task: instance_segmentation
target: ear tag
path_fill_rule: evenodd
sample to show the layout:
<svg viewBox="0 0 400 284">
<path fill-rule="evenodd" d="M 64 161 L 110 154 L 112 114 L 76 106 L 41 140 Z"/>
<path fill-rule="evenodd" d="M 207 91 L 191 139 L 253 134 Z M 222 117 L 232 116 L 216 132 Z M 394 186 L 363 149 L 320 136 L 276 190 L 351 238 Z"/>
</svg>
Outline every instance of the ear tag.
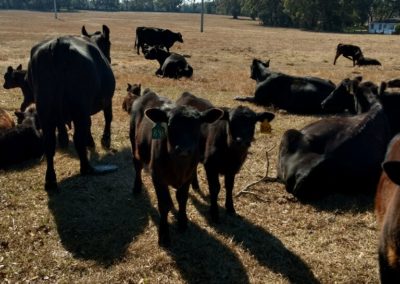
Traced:
<svg viewBox="0 0 400 284">
<path fill-rule="evenodd" d="M 263 133 L 270 133 L 272 129 L 270 124 L 268 120 L 266 119 L 264 119 L 260 124 L 260 132 Z"/>
<path fill-rule="evenodd" d="M 152 129 L 152 139 L 160 139 L 164 138 L 165 134 L 165 130 L 163 126 L 159 123 L 156 123 L 154 127 Z"/>
</svg>

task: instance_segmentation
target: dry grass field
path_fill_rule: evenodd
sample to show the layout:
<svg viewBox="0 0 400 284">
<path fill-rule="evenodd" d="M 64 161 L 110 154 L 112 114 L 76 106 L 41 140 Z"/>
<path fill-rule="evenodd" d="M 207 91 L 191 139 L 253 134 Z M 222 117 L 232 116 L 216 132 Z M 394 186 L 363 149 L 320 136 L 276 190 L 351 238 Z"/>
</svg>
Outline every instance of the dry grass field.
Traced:
<svg viewBox="0 0 400 284">
<path fill-rule="evenodd" d="M 207 185 L 203 169 L 199 167 L 201 192 L 190 191 L 188 205 L 189 229 L 183 234 L 177 230 L 174 214 L 170 215 L 172 245 L 168 250 L 157 245 L 158 212 L 156 196 L 149 176 L 144 174 L 145 191 L 139 196 L 133 196 L 131 191 L 135 174 L 132 166 L 128 132 L 129 118 L 121 107 L 127 83 L 140 83 L 164 96 L 175 100 L 184 90 L 208 99 L 218 106 L 236 106 L 235 96 L 252 95 L 256 83 L 248 77 L 252 58 L 271 59 L 271 68 L 288 74 L 316 76 L 329 79 L 337 83 L 346 77 L 358 74 L 376 82 L 400 76 L 400 60 L 398 56 L 399 37 L 393 36 L 307 32 L 291 29 L 260 27 L 257 22 L 245 19 L 234 20 L 226 16 L 205 15 L 205 33 L 199 33 L 200 16 L 192 14 L 132 13 L 105 13 L 95 12 L 61 13 L 57 21 L 51 13 L 0 11 L 0 69 L 3 75 L 9 65 L 16 66 L 21 63 L 26 68 L 31 47 L 40 40 L 60 35 L 79 34 L 83 24 L 90 33 L 106 24 L 110 27 L 112 67 L 118 83 L 114 97 L 111 152 L 101 149 L 100 138 L 104 124 L 102 114 L 93 115 L 92 132 L 97 145 L 96 152 L 90 154 L 93 163 L 106 162 L 118 165 L 119 171 L 104 176 L 84 177 L 79 176 L 79 163 L 72 144 L 67 151 L 56 151 L 55 165 L 61 193 L 49 195 L 44 191 L 45 161 L 33 161 L 0 172 L 0 283 L 270 283 L 378 283 L 376 222 L 373 210 L 373 196 L 349 196 L 335 195 L 311 204 L 303 204 L 286 192 L 283 186 L 277 183 L 261 183 L 250 188 L 251 194 L 242 194 L 234 199 L 238 217 L 226 215 L 224 209 L 224 189 L 220 193 L 221 223 L 215 224 L 209 220 Z M 194 69 L 194 78 L 176 80 L 159 78 L 154 75 L 159 63 L 148 61 L 134 52 L 134 31 L 137 26 L 156 26 L 182 32 L 184 41 L 173 46 L 172 51 L 192 56 L 187 59 Z M 265 174 L 265 152 L 270 149 L 269 177 L 276 176 L 276 161 L 281 135 L 289 128 L 300 128 L 322 117 L 291 115 L 277 110 L 271 133 L 262 135 L 258 129 L 247 160 L 237 177 L 235 187 L 236 193 Z M 360 45 L 367 56 L 379 59 L 384 67 L 352 67 L 352 61 L 340 57 L 335 67 L 332 63 L 338 42 Z M 18 108 L 22 100 L 21 91 L 0 88 L 0 106 L 10 111 Z M 260 107 L 251 106 L 254 110 L 263 111 Z"/>
</svg>

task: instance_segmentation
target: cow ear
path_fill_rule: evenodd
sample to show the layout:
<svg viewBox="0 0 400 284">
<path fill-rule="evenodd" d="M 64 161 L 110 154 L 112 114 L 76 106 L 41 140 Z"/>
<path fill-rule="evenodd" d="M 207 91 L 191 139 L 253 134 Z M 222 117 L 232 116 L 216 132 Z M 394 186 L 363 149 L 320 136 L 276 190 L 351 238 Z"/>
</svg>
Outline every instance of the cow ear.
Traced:
<svg viewBox="0 0 400 284">
<path fill-rule="evenodd" d="M 400 161 L 388 161 L 383 163 L 383 169 L 392 182 L 393 182 L 398 185 L 400 185 Z"/>
<path fill-rule="evenodd" d="M 7 72 L 11 73 L 13 71 L 13 67 L 12 66 L 8 66 L 7 71 Z"/>
<path fill-rule="evenodd" d="M 224 111 L 218 108 L 212 108 L 205 111 L 201 112 L 201 121 L 207 123 L 212 123 L 220 119 L 224 116 Z"/>
<path fill-rule="evenodd" d="M 23 123 L 22 122 L 24 118 L 24 113 L 20 111 L 17 111 L 17 109 L 14 113 L 16 116 L 19 123 Z"/>
<path fill-rule="evenodd" d="M 85 36 L 88 36 L 89 38 L 89 35 L 86 30 L 85 26 L 83 25 L 81 30 L 81 34 Z"/>
<path fill-rule="evenodd" d="M 265 119 L 269 121 L 269 122 L 273 120 L 275 116 L 273 113 L 269 112 L 264 112 L 260 113 L 256 113 L 256 120 L 261 122 L 265 120 Z"/>
<path fill-rule="evenodd" d="M 353 79 L 356 80 L 360 82 L 363 80 L 363 76 L 359 75 L 361 76 L 357 76 Z"/>
<path fill-rule="evenodd" d="M 16 70 L 21 71 L 22 69 L 22 64 L 18 65 L 18 67 L 16 69 Z"/>
<path fill-rule="evenodd" d="M 133 86 L 129 83 L 127 83 L 128 87 L 127 86 L 127 91 L 131 91 L 130 90 L 132 87 Z"/>
<path fill-rule="evenodd" d="M 388 85 L 385 81 L 382 81 L 379 89 L 379 95 L 383 95 Z"/>
<path fill-rule="evenodd" d="M 269 67 L 270 63 L 270 60 L 269 60 L 265 62 L 265 67 Z"/>
<path fill-rule="evenodd" d="M 160 123 L 164 122 L 166 123 L 168 122 L 168 118 L 167 114 L 163 111 L 157 108 L 150 108 L 145 111 L 145 116 L 155 123 Z"/>
<path fill-rule="evenodd" d="M 110 31 L 108 27 L 109 26 L 104 25 L 102 26 L 103 30 L 103 34 L 107 37 L 105 38 L 109 38 Z"/>
</svg>

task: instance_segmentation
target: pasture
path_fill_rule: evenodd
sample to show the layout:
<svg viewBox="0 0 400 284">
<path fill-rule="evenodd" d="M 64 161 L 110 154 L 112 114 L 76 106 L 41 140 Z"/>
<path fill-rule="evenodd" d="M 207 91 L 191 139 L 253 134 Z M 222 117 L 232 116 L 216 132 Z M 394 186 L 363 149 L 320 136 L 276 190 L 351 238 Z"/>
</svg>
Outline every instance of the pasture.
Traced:
<svg viewBox="0 0 400 284">
<path fill-rule="evenodd" d="M 140 196 L 132 196 L 134 176 L 129 139 L 129 117 L 121 107 L 128 83 L 142 83 L 142 88 L 150 88 L 161 95 L 175 100 L 184 90 L 205 98 L 218 106 L 235 106 L 239 104 L 233 97 L 253 95 L 256 83 L 248 77 L 252 58 L 271 59 L 271 69 L 294 75 L 326 78 L 338 83 L 347 76 L 360 75 L 375 82 L 400 77 L 399 40 L 397 36 L 319 33 L 289 29 L 260 27 L 257 22 L 245 19 L 233 20 L 227 16 L 205 15 L 205 31 L 199 32 L 200 15 L 190 14 L 81 12 L 77 13 L 60 13 L 57 21 L 51 13 L 0 11 L 0 68 L 2 76 L 9 65 L 27 67 L 31 47 L 41 40 L 67 34 L 79 34 L 83 24 L 89 33 L 100 30 L 103 23 L 110 27 L 112 67 L 117 84 L 113 102 L 114 118 L 112 124 L 111 151 L 102 150 L 100 142 L 104 121 L 102 112 L 92 117 L 92 133 L 96 143 L 96 151 L 90 153 L 92 162 L 107 162 L 118 165 L 119 171 L 103 176 L 80 176 L 78 159 L 72 144 L 72 130 L 68 150 L 58 150 L 55 157 L 55 166 L 61 193 L 48 195 L 44 189 L 45 161 L 33 161 L 0 172 L 0 282 L 121 283 L 378 283 L 377 235 L 372 196 L 352 196 L 334 195 L 314 203 L 304 204 L 286 192 L 280 183 L 261 182 L 234 199 L 237 217 L 226 215 L 224 209 L 225 189 L 219 195 L 221 219 L 219 225 L 210 221 L 208 213 L 209 205 L 207 184 L 202 166 L 198 167 L 201 192 L 190 190 L 187 211 L 190 226 L 184 234 L 177 231 L 174 215 L 170 214 L 172 246 L 168 249 L 158 247 L 157 239 L 158 215 L 156 197 L 149 175 L 143 174 L 145 189 Z M 193 78 L 177 80 L 155 77 L 158 62 L 146 60 L 134 51 L 134 32 L 137 26 L 165 27 L 183 34 L 184 43 L 175 43 L 170 51 L 191 56 L 187 60 L 194 70 Z M 247 160 L 236 179 L 234 195 L 250 183 L 262 178 L 266 171 L 266 151 L 269 151 L 268 175 L 276 177 L 276 158 L 282 133 L 289 128 L 299 129 L 322 116 L 303 116 L 274 111 L 277 117 L 271 122 L 272 133 L 260 133 L 259 125 Z M 333 61 L 338 42 L 355 44 L 361 47 L 365 55 L 379 60 L 383 67 L 351 67 L 353 62 L 340 56 L 334 67 Z M 20 89 L 6 90 L 0 87 L 0 106 L 11 112 L 20 107 L 22 96 Z M 252 109 L 260 111 L 264 108 L 249 105 Z"/>
</svg>

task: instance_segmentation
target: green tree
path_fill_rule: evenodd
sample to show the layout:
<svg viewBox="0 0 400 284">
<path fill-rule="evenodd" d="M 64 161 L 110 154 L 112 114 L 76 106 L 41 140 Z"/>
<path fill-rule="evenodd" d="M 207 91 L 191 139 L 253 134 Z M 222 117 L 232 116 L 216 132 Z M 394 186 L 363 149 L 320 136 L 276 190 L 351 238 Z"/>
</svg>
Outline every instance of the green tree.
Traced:
<svg viewBox="0 0 400 284">
<path fill-rule="evenodd" d="M 182 6 L 183 0 L 155 0 L 155 5 L 157 8 L 157 10 L 160 10 L 170 12 L 174 12 L 179 11 L 181 4 Z"/>
</svg>

